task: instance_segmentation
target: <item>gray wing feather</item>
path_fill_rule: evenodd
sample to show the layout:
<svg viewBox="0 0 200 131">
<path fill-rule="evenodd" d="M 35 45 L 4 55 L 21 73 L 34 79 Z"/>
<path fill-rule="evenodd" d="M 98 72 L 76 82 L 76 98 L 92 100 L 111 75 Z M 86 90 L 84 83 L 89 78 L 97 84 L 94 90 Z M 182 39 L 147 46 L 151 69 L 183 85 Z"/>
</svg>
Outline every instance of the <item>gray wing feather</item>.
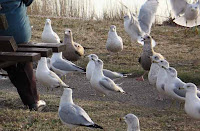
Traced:
<svg viewBox="0 0 200 131">
<path fill-rule="evenodd" d="M 131 22 L 129 26 L 130 27 L 130 31 L 131 29 L 134 36 L 135 35 L 134 37 L 141 36 L 143 35 L 142 29 L 140 27 L 138 20 L 135 16 L 131 16 Z"/>
<path fill-rule="evenodd" d="M 103 69 L 103 73 L 105 76 L 110 78 L 111 79 L 122 78 L 123 76 L 123 74 L 117 72 L 113 72 L 109 70 L 105 69 Z"/>
<path fill-rule="evenodd" d="M 63 106 L 61 109 L 60 111 L 59 109 L 59 116 L 62 121 L 69 124 L 76 125 L 90 125 L 94 124 L 90 118 L 84 110 L 80 107 L 76 105 L 65 105 L 67 106 Z"/>
<path fill-rule="evenodd" d="M 186 95 L 186 90 L 184 89 L 180 90 L 179 88 L 184 86 L 185 84 L 185 83 L 179 80 L 179 81 L 175 83 L 175 87 L 177 87 L 173 90 L 175 94 L 176 93 L 178 96 L 182 97 L 185 97 Z"/>
<path fill-rule="evenodd" d="M 116 91 L 115 86 L 116 85 L 114 85 L 112 80 L 108 78 L 103 78 L 103 79 L 99 81 L 99 83 L 100 85 L 108 90 L 112 91 Z"/>
<path fill-rule="evenodd" d="M 66 71 L 77 71 L 84 72 L 84 69 L 80 67 L 75 65 L 75 64 L 72 63 L 72 64 L 62 60 L 57 60 L 53 63 L 52 64 L 53 66 L 58 69 Z"/>
<path fill-rule="evenodd" d="M 141 7 L 138 18 L 139 23 L 141 28 L 145 33 L 150 34 L 152 24 L 155 18 L 155 14 L 157 10 L 158 4 L 157 0 L 151 0 L 146 2 L 145 3 L 142 7 Z"/>
</svg>

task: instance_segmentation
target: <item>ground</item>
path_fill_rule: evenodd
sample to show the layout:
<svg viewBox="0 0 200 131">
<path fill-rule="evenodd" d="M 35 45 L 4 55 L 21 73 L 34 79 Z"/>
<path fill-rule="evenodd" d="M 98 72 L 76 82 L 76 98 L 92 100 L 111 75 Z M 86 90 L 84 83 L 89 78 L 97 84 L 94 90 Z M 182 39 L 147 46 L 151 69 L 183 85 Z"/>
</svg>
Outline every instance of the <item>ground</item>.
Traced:
<svg viewBox="0 0 200 131">
<path fill-rule="evenodd" d="M 83 46 L 93 48 L 85 51 L 85 55 L 92 53 L 96 53 L 104 62 L 104 67 L 110 69 L 121 72 L 134 73 L 130 77 L 116 80 L 116 82 L 129 94 L 114 94 L 106 97 L 94 96 L 95 92 L 86 79 L 85 74 L 70 74 L 64 82 L 73 88 L 73 96 L 75 103 L 83 107 L 93 120 L 93 121 L 102 126 L 108 131 L 119 131 L 126 130 L 127 126 L 124 122 L 119 121 L 120 118 L 129 113 L 134 113 L 140 120 L 141 130 L 149 131 L 156 130 L 166 130 L 170 131 L 177 130 L 183 130 L 194 131 L 200 128 L 199 122 L 188 118 L 182 107 L 178 103 L 171 105 L 172 101 L 169 97 L 163 101 L 159 101 L 156 99 L 158 94 L 157 90 L 149 84 L 146 76 L 144 82 L 135 81 L 135 78 L 143 73 L 143 71 L 137 61 L 143 47 L 135 43 L 131 43 L 129 38 L 123 28 L 123 20 L 112 20 L 96 21 L 88 20 L 51 18 L 53 30 L 57 32 L 62 40 L 64 28 L 71 28 L 74 35 L 74 41 L 81 43 Z M 0 80 L 1 85 L 0 92 L 0 129 L 5 130 L 70 130 L 60 122 L 57 113 L 60 97 L 62 93 L 62 88 L 48 90 L 39 83 L 37 85 L 41 98 L 47 102 L 47 107 L 44 112 L 30 112 L 27 108 L 23 106 L 15 89 L 8 79 L 4 80 Z M 154 25 L 152 28 L 152 37 L 156 40 L 157 44 L 155 51 L 163 54 L 170 64 L 178 70 L 178 74 L 181 79 L 186 82 L 193 82 L 198 85 L 200 84 L 200 72 L 199 51 L 198 49 L 200 41 L 199 36 L 193 29 L 186 29 L 178 26 L 160 25 Z M 124 41 L 124 47 L 123 51 L 119 53 L 119 58 L 115 54 L 109 55 L 105 48 L 105 44 L 109 27 L 112 23 L 117 26 L 117 31 Z M 32 41 L 37 42 L 41 42 L 41 34 L 43 29 L 45 18 L 32 16 L 30 20 L 33 27 Z M 74 63 L 84 67 L 85 67 L 88 61 L 86 57 Z M 82 127 L 75 129 L 78 131 L 88 130 L 87 128 Z M 185 118 L 189 119 L 185 124 Z"/>
</svg>

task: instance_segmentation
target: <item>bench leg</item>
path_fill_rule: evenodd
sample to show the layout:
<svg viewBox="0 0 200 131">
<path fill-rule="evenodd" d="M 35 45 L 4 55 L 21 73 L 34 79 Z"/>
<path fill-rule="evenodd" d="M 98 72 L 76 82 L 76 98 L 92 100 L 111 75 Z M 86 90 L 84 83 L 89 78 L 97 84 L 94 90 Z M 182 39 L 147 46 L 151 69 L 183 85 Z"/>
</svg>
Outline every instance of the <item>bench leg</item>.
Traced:
<svg viewBox="0 0 200 131">
<path fill-rule="evenodd" d="M 18 93 L 19 94 L 21 99 L 24 104 L 29 106 L 29 108 L 39 100 L 39 97 L 36 86 L 36 81 L 35 76 L 33 72 L 33 67 L 32 62 L 29 62 L 25 63 L 20 63 L 4 68 L 4 70 L 6 70 L 10 79 L 13 84 L 17 89 Z"/>
</svg>

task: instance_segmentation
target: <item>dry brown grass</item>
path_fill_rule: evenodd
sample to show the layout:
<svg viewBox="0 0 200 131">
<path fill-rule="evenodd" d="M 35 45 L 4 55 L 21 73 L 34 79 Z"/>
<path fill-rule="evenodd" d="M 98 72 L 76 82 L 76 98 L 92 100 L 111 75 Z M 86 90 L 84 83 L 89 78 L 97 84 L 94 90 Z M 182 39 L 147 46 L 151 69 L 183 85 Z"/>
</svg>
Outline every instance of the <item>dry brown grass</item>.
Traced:
<svg viewBox="0 0 200 131">
<path fill-rule="evenodd" d="M 140 75 L 143 71 L 137 61 L 138 58 L 142 50 L 142 46 L 136 43 L 131 44 L 130 40 L 123 28 L 123 20 L 112 20 L 96 21 L 90 20 L 86 21 L 75 19 L 61 19 L 51 18 L 54 31 L 62 38 L 64 29 L 68 28 L 72 29 L 74 36 L 74 40 L 86 47 L 91 47 L 95 49 L 86 50 L 85 55 L 92 53 L 97 54 L 104 62 L 106 68 L 122 72 L 132 72 L 136 75 Z M 200 127 L 199 122 L 195 121 L 190 121 L 186 126 L 184 120 L 186 115 L 182 109 L 174 109 L 158 110 L 150 108 L 136 107 L 129 104 L 125 104 L 118 102 L 95 101 L 75 99 L 75 103 L 76 103 L 84 108 L 95 122 L 103 126 L 108 131 L 119 131 L 126 130 L 126 124 L 119 121 L 119 118 L 130 112 L 133 113 L 139 117 L 141 125 L 141 130 L 148 131 L 156 130 L 157 131 L 163 130 L 168 131 L 175 131 L 184 130 L 184 125 L 186 130 L 191 131 L 197 131 Z M 194 82 L 199 85 L 200 83 L 200 64 L 199 45 L 200 39 L 193 29 L 187 29 L 187 35 L 185 35 L 185 28 L 168 26 L 159 26 L 157 25 L 152 27 L 152 35 L 158 44 L 155 48 L 156 51 L 164 55 L 169 62 L 171 66 L 175 67 L 178 71 L 179 76 L 186 82 Z M 0 130 L 69 130 L 67 127 L 63 126 L 58 118 L 57 113 L 59 101 L 58 97 L 54 95 L 43 95 L 41 99 L 45 99 L 48 106 L 45 112 L 30 112 L 23 107 L 21 101 L 16 93 L 0 91 L 0 99 L 1 103 L 0 108 Z M 105 45 L 110 24 L 116 25 L 118 34 L 123 38 L 124 44 L 124 50 L 119 53 L 119 58 L 115 55 L 108 56 L 109 53 L 105 50 Z M 33 26 L 33 32 L 32 41 L 37 42 L 41 42 L 41 36 L 44 24 L 46 18 L 32 16 L 30 19 Z M 86 66 L 88 60 L 85 57 L 76 63 L 82 66 Z M 89 129 L 80 127 L 75 130 L 77 131 L 84 131 Z"/>
<path fill-rule="evenodd" d="M 75 99 L 75 103 L 79 105 L 86 110 L 89 115 L 93 120 L 95 122 L 104 127 L 105 131 L 122 131 L 126 130 L 127 126 L 124 121 L 120 121 L 120 118 L 127 114 L 131 112 L 138 116 L 140 120 L 141 131 L 175 131 L 184 130 L 184 128 L 189 131 L 197 131 L 200 127 L 199 122 L 193 120 L 185 125 L 184 119 L 186 118 L 186 114 L 182 110 L 174 109 L 159 110 L 147 108 L 132 106 L 129 104 L 125 104 L 117 102 L 94 101 Z M 45 95 L 40 99 L 45 99 L 48 105 L 44 112 L 31 112 L 22 106 L 21 101 L 16 93 L 10 93 L 12 92 L 7 93 L 4 91 L 0 91 L 1 99 L 5 99 L 1 101 L 0 122 L 0 129 L 7 131 L 10 130 L 27 130 L 32 131 L 32 130 L 36 131 L 47 130 L 45 131 L 55 130 L 53 131 L 69 130 L 69 128 L 63 125 L 59 119 L 57 113 L 60 98 L 54 95 Z M 83 127 L 78 127 L 72 131 L 89 131 L 90 129 Z"/>
<path fill-rule="evenodd" d="M 101 21 L 89 20 L 71 19 L 51 18 L 53 30 L 63 39 L 63 33 L 65 28 L 69 28 L 72 29 L 74 40 L 75 41 L 82 44 L 84 46 L 94 48 L 85 51 L 85 55 L 93 53 L 97 54 L 104 62 L 104 67 L 113 70 L 123 72 L 131 72 L 135 75 L 140 75 L 143 71 L 138 62 L 138 58 L 140 55 L 142 50 L 142 46 L 136 43 L 131 43 L 130 39 L 127 34 L 124 30 L 123 25 L 123 20 L 105 20 Z M 195 29 L 184 28 L 177 26 L 170 26 L 154 25 L 152 28 L 152 32 L 151 34 L 156 41 L 158 46 L 155 47 L 155 51 L 163 54 L 170 63 L 170 65 L 174 67 L 178 70 L 178 76 L 186 82 L 193 82 L 199 85 L 200 83 L 200 75 L 198 75 L 200 72 L 200 59 L 199 50 L 200 40 L 200 36 L 196 34 Z M 109 28 L 111 24 L 116 25 L 117 29 L 118 35 L 122 37 L 124 43 L 124 47 L 123 51 L 119 53 L 119 59 L 114 53 L 110 56 L 108 52 L 105 47 L 105 44 L 107 39 L 107 35 Z M 37 42 L 41 42 L 41 36 L 45 21 L 46 18 L 42 17 L 35 17 L 31 16 L 31 22 L 33 26 L 33 32 L 32 41 Z M 80 60 L 79 59 L 78 64 L 84 67 L 86 66 L 88 61 L 87 58 L 84 58 Z"/>
</svg>

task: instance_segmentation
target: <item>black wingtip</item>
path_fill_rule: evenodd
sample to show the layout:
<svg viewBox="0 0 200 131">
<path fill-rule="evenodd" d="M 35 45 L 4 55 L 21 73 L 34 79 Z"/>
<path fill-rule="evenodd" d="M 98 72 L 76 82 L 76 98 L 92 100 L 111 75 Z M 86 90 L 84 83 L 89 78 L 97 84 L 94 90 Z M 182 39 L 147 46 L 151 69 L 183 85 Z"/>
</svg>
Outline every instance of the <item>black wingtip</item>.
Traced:
<svg viewBox="0 0 200 131">
<path fill-rule="evenodd" d="M 92 124 L 94 125 L 87 125 L 87 127 L 93 128 L 97 128 L 102 129 L 104 128 L 96 124 Z"/>
</svg>

